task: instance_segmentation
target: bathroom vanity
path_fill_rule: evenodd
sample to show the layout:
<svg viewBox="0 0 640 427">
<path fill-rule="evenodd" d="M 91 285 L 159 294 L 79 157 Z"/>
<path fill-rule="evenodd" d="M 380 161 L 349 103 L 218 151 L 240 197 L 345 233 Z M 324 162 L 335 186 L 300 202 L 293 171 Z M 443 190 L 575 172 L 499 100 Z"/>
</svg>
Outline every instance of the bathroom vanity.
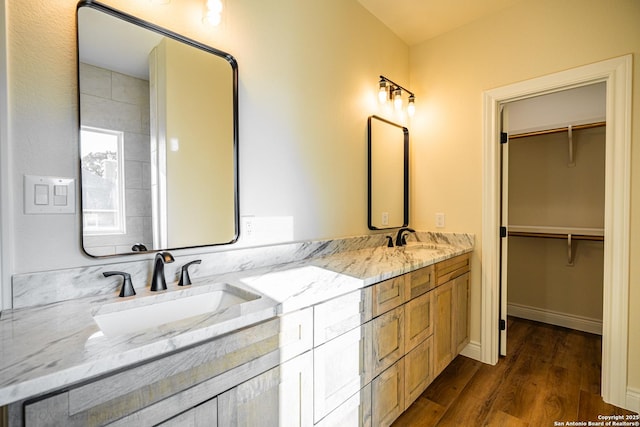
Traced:
<svg viewBox="0 0 640 427">
<path fill-rule="evenodd" d="M 456 239 L 448 238 L 449 242 L 410 242 L 408 246 L 388 248 L 383 245 L 335 253 L 284 264 L 197 279 L 187 291 L 195 295 L 215 281 L 261 296 L 210 314 L 201 315 L 137 331 L 106 335 L 91 317 L 108 306 L 137 303 L 155 297 L 139 291 L 137 296 L 119 299 L 114 295 L 85 298 L 5 312 L 0 322 L 4 355 L 0 372 L 0 405 L 7 409 L 9 425 L 45 426 L 52 425 L 212 425 L 300 425 L 305 426 L 390 425 L 420 394 L 469 341 L 470 252 L 474 246 L 472 236 Z M 171 286 L 162 296 L 178 292 Z M 37 331 L 39 323 L 45 331 Z"/>
</svg>

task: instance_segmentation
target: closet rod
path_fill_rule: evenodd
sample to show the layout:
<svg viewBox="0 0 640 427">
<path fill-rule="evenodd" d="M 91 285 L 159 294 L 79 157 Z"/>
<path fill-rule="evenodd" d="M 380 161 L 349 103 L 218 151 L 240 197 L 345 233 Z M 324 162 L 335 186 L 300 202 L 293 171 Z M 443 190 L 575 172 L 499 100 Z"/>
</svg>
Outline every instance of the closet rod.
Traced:
<svg viewBox="0 0 640 427">
<path fill-rule="evenodd" d="M 509 139 L 515 139 L 524 137 L 541 135 L 554 133 L 567 132 L 569 127 L 564 127 L 560 128 L 551 129 L 529 132 L 518 134 L 513 135 L 509 135 Z M 598 122 L 587 124 L 571 126 L 573 130 L 587 129 L 606 126 L 606 121 Z"/>
<path fill-rule="evenodd" d="M 550 238 L 558 239 L 562 239 L 566 240 L 569 236 L 568 234 L 550 233 L 524 232 L 514 231 L 509 231 L 508 234 L 509 236 L 522 237 Z M 604 241 L 604 236 L 578 235 L 571 234 L 571 238 L 574 240 Z"/>
</svg>

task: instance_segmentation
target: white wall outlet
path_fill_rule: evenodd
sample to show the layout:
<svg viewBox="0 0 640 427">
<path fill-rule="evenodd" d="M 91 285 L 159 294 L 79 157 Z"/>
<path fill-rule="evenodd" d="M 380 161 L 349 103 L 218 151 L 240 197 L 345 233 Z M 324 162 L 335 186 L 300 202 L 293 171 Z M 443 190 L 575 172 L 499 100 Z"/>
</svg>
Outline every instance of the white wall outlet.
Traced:
<svg viewBox="0 0 640 427">
<path fill-rule="evenodd" d="M 381 221 L 383 226 L 384 225 L 388 225 L 389 223 L 389 213 L 387 212 L 382 212 Z"/>
<path fill-rule="evenodd" d="M 445 226 L 445 214 L 443 213 L 436 213 L 435 216 L 435 224 L 436 228 L 444 228 Z"/>
<path fill-rule="evenodd" d="M 241 220 L 241 236 L 248 240 L 252 239 L 253 238 L 254 230 L 254 221 L 255 217 L 253 216 L 243 216 Z"/>
<path fill-rule="evenodd" d="M 25 214 L 75 214 L 75 180 L 71 178 L 67 178 L 24 175 L 24 210 Z"/>
</svg>

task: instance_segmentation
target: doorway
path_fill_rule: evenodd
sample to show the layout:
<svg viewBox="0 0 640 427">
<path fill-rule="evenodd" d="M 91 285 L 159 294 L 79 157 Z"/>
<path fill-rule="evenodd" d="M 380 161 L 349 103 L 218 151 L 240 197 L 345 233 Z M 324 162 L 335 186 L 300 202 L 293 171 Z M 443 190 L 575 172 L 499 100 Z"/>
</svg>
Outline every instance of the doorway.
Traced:
<svg viewBox="0 0 640 427">
<path fill-rule="evenodd" d="M 628 311 L 629 281 L 629 243 L 627 238 L 629 229 L 631 110 L 631 82 L 632 56 L 627 55 L 491 90 L 484 93 L 483 178 L 483 228 L 482 241 L 481 354 L 482 362 L 494 364 L 498 361 L 500 290 L 499 286 L 500 270 L 500 164 L 500 104 L 601 82 L 607 85 L 606 107 L 606 133 L 604 251 L 602 396 L 605 401 L 621 407 L 630 407 L 627 403 Z"/>
<path fill-rule="evenodd" d="M 500 334 L 500 356 L 507 355 L 507 315 L 602 335 L 605 177 L 606 119 L 606 83 L 593 84 L 501 104 L 503 129 L 508 136 L 502 138 L 501 224 L 506 230 L 506 237 L 501 239 L 501 317 L 505 322 Z"/>
</svg>

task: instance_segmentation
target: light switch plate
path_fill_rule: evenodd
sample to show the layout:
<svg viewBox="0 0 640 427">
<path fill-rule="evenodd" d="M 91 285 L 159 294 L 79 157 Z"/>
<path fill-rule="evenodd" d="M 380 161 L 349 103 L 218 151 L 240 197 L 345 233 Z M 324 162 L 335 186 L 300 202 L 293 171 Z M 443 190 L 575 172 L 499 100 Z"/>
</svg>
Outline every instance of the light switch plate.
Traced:
<svg viewBox="0 0 640 427">
<path fill-rule="evenodd" d="M 24 210 L 25 214 L 75 214 L 75 180 L 71 178 L 55 177 L 24 175 Z"/>
</svg>

